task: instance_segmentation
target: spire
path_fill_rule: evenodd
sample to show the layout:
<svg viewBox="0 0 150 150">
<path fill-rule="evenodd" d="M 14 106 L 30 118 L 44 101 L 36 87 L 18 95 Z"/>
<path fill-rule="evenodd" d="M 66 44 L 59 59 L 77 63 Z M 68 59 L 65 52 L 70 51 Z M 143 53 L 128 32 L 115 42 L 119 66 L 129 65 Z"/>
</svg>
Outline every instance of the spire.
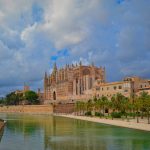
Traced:
<svg viewBox="0 0 150 150">
<path fill-rule="evenodd" d="M 47 78 L 47 72 L 45 72 L 45 78 Z"/>
<path fill-rule="evenodd" d="M 57 70 L 57 66 L 55 61 L 53 68 L 53 73 L 56 74 Z"/>
<path fill-rule="evenodd" d="M 55 72 L 56 70 L 57 72 L 57 66 L 55 61 L 54 66 L 53 68 Z"/>
<path fill-rule="evenodd" d="M 92 62 L 91 66 L 95 67 L 94 66 L 94 62 Z"/>
<path fill-rule="evenodd" d="M 65 69 L 67 69 L 67 63 L 65 66 Z"/>
<path fill-rule="evenodd" d="M 80 60 L 79 65 L 82 66 L 82 61 L 81 62 Z"/>
</svg>

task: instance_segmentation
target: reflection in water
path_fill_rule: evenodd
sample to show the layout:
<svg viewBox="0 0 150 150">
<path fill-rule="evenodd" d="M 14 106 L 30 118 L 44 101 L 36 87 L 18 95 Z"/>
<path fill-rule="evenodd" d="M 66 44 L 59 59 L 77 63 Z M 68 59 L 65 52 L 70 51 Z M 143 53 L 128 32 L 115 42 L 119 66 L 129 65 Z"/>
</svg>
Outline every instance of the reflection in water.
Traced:
<svg viewBox="0 0 150 150">
<path fill-rule="evenodd" d="M 78 120 L 71 119 L 67 118 L 50 116 L 46 115 L 12 115 L 8 114 L 6 115 L 0 115 L 1 118 L 7 120 L 7 125 L 4 132 L 3 138 L 0 144 L 0 149 L 14 150 L 18 149 L 25 150 L 80 150 L 121 150 L 119 149 L 126 150 L 150 150 L 150 144 L 149 140 L 150 138 L 150 134 L 147 132 L 138 131 L 129 129 L 121 128 L 116 127 L 107 125 L 99 124 Z"/>
</svg>

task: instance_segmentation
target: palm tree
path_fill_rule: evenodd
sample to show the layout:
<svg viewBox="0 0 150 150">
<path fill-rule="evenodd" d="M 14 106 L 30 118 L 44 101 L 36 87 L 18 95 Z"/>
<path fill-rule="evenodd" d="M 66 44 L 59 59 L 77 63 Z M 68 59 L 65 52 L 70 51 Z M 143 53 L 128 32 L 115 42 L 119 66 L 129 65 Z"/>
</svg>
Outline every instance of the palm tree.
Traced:
<svg viewBox="0 0 150 150">
<path fill-rule="evenodd" d="M 141 109 L 143 104 L 142 103 L 141 99 L 138 97 L 135 99 L 134 106 L 136 110 L 137 118 L 137 123 L 139 123 L 139 117 L 138 117 L 140 109 Z"/>
<path fill-rule="evenodd" d="M 129 101 L 127 97 L 123 96 L 122 95 L 122 99 L 120 103 L 120 108 L 121 112 L 125 114 L 125 115 L 127 119 L 127 112 L 129 108 Z"/>
<path fill-rule="evenodd" d="M 110 104 L 109 105 L 113 112 L 114 113 L 116 109 L 115 100 L 116 102 L 115 97 L 116 96 L 112 96 L 111 99 Z M 112 116 L 112 121 L 113 119 L 113 114 Z"/>
<path fill-rule="evenodd" d="M 108 99 L 107 97 L 103 96 L 101 98 L 102 103 L 103 115 L 104 117 L 105 113 L 105 110 Z"/>
<path fill-rule="evenodd" d="M 81 101 L 80 104 L 80 112 L 81 110 L 80 116 L 82 112 L 83 115 L 84 114 L 86 109 L 85 104 L 85 102 Z"/>
<path fill-rule="evenodd" d="M 87 109 L 88 111 L 92 111 L 93 105 L 92 100 L 90 98 L 87 103 Z"/>
<path fill-rule="evenodd" d="M 99 114 L 100 112 L 100 118 L 101 116 L 101 112 L 103 105 L 101 98 L 99 98 L 99 100 L 98 98 L 96 102 L 95 100 L 95 109 L 98 110 Z"/>
<path fill-rule="evenodd" d="M 150 108 L 150 94 L 149 96 L 147 92 L 143 92 L 141 93 L 139 98 L 140 98 L 142 102 L 142 106 L 143 110 L 145 110 L 147 113 L 148 120 L 148 124 L 150 124 L 150 118 L 149 114 Z"/>
<path fill-rule="evenodd" d="M 80 109 L 80 101 L 77 101 L 75 105 L 75 110 L 77 111 L 77 115 L 79 115 Z"/>
<path fill-rule="evenodd" d="M 141 117 L 142 120 L 143 118 L 143 114 L 145 110 L 144 103 L 147 98 L 148 94 L 149 93 L 143 92 L 139 94 L 141 95 L 139 97 L 142 103 L 141 112 L 142 112 Z"/>
</svg>

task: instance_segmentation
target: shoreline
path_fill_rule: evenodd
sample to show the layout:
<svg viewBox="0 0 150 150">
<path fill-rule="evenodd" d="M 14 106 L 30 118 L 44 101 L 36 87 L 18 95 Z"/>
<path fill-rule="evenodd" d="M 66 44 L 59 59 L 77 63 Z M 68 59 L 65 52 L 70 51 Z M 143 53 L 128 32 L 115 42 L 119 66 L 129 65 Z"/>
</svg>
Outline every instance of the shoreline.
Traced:
<svg viewBox="0 0 150 150">
<path fill-rule="evenodd" d="M 0 114 L 10 114 L 23 115 L 53 115 L 53 113 L 49 113 L 45 112 L 42 113 L 38 112 L 0 112 Z"/>
<path fill-rule="evenodd" d="M 150 132 L 150 124 L 141 123 L 131 122 L 124 121 L 120 120 L 113 120 L 101 118 L 92 117 L 82 116 L 69 115 L 65 115 L 53 114 L 56 116 L 64 117 L 68 118 L 81 120 L 86 121 L 97 123 L 105 124 L 110 125 L 116 126 L 120 127 L 133 129 L 137 130 L 146 131 Z"/>
<path fill-rule="evenodd" d="M 50 112 L 10 112 L 6 111 L 8 112 L 0 112 L 0 114 L 17 114 L 24 115 L 22 114 L 27 115 L 47 115 L 47 116 L 51 115 L 55 116 L 64 117 L 68 118 L 81 120 L 86 121 L 97 123 L 105 124 L 110 125 L 126 128 L 134 129 L 139 130 L 146 131 L 150 132 L 150 124 L 140 122 L 140 123 L 133 122 L 129 121 L 117 120 L 108 119 L 95 117 L 79 116 L 77 116 L 69 114 L 65 115 L 66 114 L 57 114 Z M 0 130 L 4 127 L 4 123 L 0 121 L 0 126 Z M 3 127 L 1 127 L 2 126 L 1 124 L 3 124 Z"/>
<path fill-rule="evenodd" d="M 1 131 L 4 127 L 5 123 L 4 120 L 0 120 L 0 133 Z"/>
</svg>

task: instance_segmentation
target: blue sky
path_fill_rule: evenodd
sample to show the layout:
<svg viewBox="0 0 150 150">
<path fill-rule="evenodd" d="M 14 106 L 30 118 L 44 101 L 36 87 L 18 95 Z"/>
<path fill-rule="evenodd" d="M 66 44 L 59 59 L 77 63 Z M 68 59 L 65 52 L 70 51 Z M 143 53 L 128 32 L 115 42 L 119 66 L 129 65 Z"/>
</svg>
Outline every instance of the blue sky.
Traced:
<svg viewBox="0 0 150 150">
<path fill-rule="evenodd" d="M 42 80 L 45 71 L 50 72 L 55 61 L 60 68 L 67 63 L 68 64 L 79 62 L 80 60 L 87 65 L 94 61 L 97 66 L 105 66 L 107 73 L 107 80 L 112 81 L 121 80 L 124 76 L 137 75 L 146 78 L 150 78 L 150 71 L 149 67 L 150 61 L 150 0 L 70 0 L 14 0 L 0 0 L 0 96 L 13 90 L 22 88 L 23 83 L 28 82 L 33 89 L 42 88 L 43 85 Z"/>
</svg>

